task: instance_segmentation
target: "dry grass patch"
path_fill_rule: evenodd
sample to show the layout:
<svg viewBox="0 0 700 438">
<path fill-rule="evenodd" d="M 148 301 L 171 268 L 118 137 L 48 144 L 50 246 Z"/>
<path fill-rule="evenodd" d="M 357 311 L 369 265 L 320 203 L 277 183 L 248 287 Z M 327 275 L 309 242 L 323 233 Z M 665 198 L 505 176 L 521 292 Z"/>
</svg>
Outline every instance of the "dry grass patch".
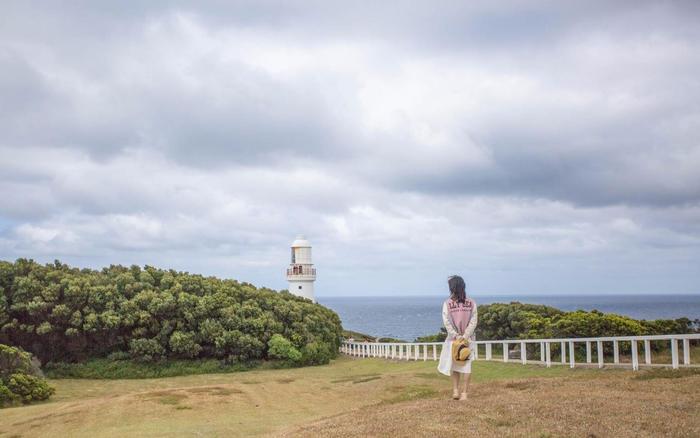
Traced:
<svg viewBox="0 0 700 438">
<path fill-rule="evenodd" d="M 362 408 L 342 415 L 284 431 L 280 436 L 369 437 L 398 436 L 500 436 L 545 437 L 657 437 L 661 436 L 690 437 L 700 436 L 700 391 L 700 375 L 682 375 L 673 379 L 640 380 L 629 373 L 609 373 L 590 379 L 571 377 L 548 379 L 541 378 L 473 384 L 468 402 L 449 401 L 447 391 L 441 391 L 439 400 L 431 395 L 427 398 Z"/>
<path fill-rule="evenodd" d="M 0 438 L 15 434 L 27 437 L 110 437 L 141 436 L 156 437 L 191 436 L 258 436 L 313 422 L 359 409 L 382 409 L 425 402 L 441 402 L 430 398 L 446 398 L 450 387 L 449 378 L 438 374 L 435 362 L 412 361 L 390 362 L 379 359 L 354 359 L 343 357 L 326 366 L 272 370 L 256 370 L 243 373 L 198 375 L 153 379 L 108 380 L 64 379 L 51 381 L 57 388 L 57 395 L 49 402 L 28 406 L 4 409 L 0 413 Z M 478 362 L 473 365 L 473 382 L 488 388 L 501 388 L 488 383 L 497 380 L 516 386 L 499 390 L 526 394 L 532 389 L 516 389 L 518 379 L 537 378 L 554 385 L 558 376 L 571 376 L 585 382 L 607 376 L 631 376 L 629 371 L 568 369 L 564 367 L 550 368 L 491 362 Z M 519 421 L 517 416 L 488 412 L 489 427 L 507 429 L 510 422 Z M 424 427 L 435 427 L 431 415 L 420 419 Z M 670 382 L 666 379 L 657 379 L 652 382 Z M 417 433 L 423 433 L 424 429 L 416 428 Z"/>
</svg>

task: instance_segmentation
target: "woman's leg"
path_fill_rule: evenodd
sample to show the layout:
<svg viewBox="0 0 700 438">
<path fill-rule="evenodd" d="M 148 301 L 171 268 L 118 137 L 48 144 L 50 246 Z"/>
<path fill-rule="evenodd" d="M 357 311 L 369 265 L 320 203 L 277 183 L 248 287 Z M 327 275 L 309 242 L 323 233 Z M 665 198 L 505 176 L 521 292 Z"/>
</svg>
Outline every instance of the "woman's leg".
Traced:
<svg viewBox="0 0 700 438">
<path fill-rule="evenodd" d="M 459 385 L 460 373 L 456 372 L 457 371 L 452 371 L 451 374 L 453 389 L 453 398 L 456 398 L 455 399 L 459 397 Z"/>
<path fill-rule="evenodd" d="M 471 375 L 471 373 L 465 373 L 462 378 L 463 382 L 462 384 L 462 388 L 460 398 L 460 400 L 466 400 L 467 398 L 467 391 L 469 386 Z"/>
</svg>

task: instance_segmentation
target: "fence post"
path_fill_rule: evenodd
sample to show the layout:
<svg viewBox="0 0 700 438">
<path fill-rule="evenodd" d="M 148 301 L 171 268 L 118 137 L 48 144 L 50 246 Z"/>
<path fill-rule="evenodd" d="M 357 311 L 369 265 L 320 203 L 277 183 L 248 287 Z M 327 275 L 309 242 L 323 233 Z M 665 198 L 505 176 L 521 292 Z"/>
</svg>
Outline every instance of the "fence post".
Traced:
<svg viewBox="0 0 700 438">
<path fill-rule="evenodd" d="M 423 346 L 423 360 L 426 361 L 427 361 L 427 353 L 428 345 L 426 344 L 424 345 Z"/>
<path fill-rule="evenodd" d="M 547 368 L 551 367 L 551 347 L 550 342 L 545 342 L 546 356 L 546 364 Z"/>
<path fill-rule="evenodd" d="M 420 345 L 414 345 L 414 360 L 419 360 L 420 350 Z"/>
<path fill-rule="evenodd" d="M 586 360 L 589 365 L 592 361 L 591 341 L 586 341 Z"/>
<path fill-rule="evenodd" d="M 478 360 L 478 343 L 477 345 L 474 341 L 473 346 L 474 344 L 473 354 L 473 358 L 474 360 Z"/>
<path fill-rule="evenodd" d="M 486 354 L 486 360 L 491 360 L 492 358 L 492 345 L 491 343 L 487 343 L 486 346 L 486 351 L 485 356 Z"/>
<path fill-rule="evenodd" d="M 526 344 L 525 342 L 521 342 L 520 344 L 521 352 L 521 361 L 523 365 L 527 364 L 527 357 Z"/>
<path fill-rule="evenodd" d="M 672 362 L 672 367 L 673 369 L 677 369 L 679 368 L 678 347 L 678 343 L 676 339 L 671 337 Z"/>
<path fill-rule="evenodd" d="M 575 366 L 574 344 L 574 342 L 573 341 L 569 341 L 569 358 L 570 368 L 574 368 Z"/>
<path fill-rule="evenodd" d="M 604 364 L 604 357 L 603 344 L 601 340 L 595 342 L 597 342 L 597 352 L 598 366 L 599 368 L 603 368 Z"/>
<path fill-rule="evenodd" d="M 645 360 L 645 364 L 647 365 L 651 365 L 651 349 L 650 340 L 646 339 L 648 340 L 644 340 Z"/>
<path fill-rule="evenodd" d="M 433 354 L 433 360 L 437 360 L 437 344 L 433 344 L 432 346 Z"/>
<path fill-rule="evenodd" d="M 636 339 L 631 341 L 632 363 L 632 369 L 635 371 L 639 370 L 637 343 Z"/>
<path fill-rule="evenodd" d="M 540 361 L 541 363 L 545 363 L 545 344 L 544 342 L 540 342 Z"/>
<path fill-rule="evenodd" d="M 616 340 L 613 341 L 614 359 L 614 364 L 619 364 L 619 342 Z"/>
<path fill-rule="evenodd" d="M 684 365 L 690 365 L 690 346 L 689 339 L 685 338 L 687 339 L 683 339 L 683 343 L 684 361 Z"/>
<path fill-rule="evenodd" d="M 503 362 L 508 362 L 509 358 L 508 351 L 508 344 L 507 342 L 503 342 L 502 344 L 503 356 Z"/>
<path fill-rule="evenodd" d="M 566 363 L 566 343 L 563 341 L 560 342 L 561 358 L 561 363 L 564 364 Z"/>
</svg>

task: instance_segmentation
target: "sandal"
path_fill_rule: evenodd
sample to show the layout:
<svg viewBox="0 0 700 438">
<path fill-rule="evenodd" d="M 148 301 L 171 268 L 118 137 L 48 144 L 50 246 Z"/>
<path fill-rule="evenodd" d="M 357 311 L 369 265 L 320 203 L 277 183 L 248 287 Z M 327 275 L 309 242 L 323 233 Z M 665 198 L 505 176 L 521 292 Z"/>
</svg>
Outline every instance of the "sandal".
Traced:
<svg viewBox="0 0 700 438">
<path fill-rule="evenodd" d="M 454 400 L 458 400 L 460 396 L 459 397 L 459 392 L 457 390 L 453 390 L 453 394 L 452 397 Z"/>
<path fill-rule="evenodd" d="M 467 394 L 468 393 L 464 392 L 459 396 L 459 401 L 466 401 L 467 399 Z"/>
</svg>

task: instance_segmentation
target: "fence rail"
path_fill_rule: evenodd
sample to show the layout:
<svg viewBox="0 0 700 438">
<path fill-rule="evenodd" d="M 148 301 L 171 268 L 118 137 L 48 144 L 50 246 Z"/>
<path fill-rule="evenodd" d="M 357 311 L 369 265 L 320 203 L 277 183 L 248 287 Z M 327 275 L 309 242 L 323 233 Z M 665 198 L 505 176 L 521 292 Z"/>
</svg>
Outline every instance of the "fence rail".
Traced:
<svg viewBox="0 0 700 438">
<path fill-rule="evenodd" d="M 700 340 L 700 334 L 679 334 L 673 335 L 629 336 L 588 338 L 542 339 L 524 339 L 477 341 L 471 341 L 473 360 L 481 360 L 480 350 L 483 350 L 483 359 L 488 360 L 500 360 L 493 357 L 493 345 L 502 346 L 502 362 L 518 361 L 523 364 L 534 363 L 550 367 L 556 363 L 552 361 L 553 346 L 558 349 L 560 363 L 571 367 L 582 366 L 613 366 L 630 367 L 635 371 L 641 367 L 669 366 L 675 369 L 682 367 L 694 367 L 698 365 L 691 364 L 690 340 Z M 377 357 L 401 360 L 438 360 L 443 344 L 439 342 L 391 343 L 344 341 L 340 348 L 341 353 L 357 357 Z M 671 355 L 671 363 L 652 363 L 652 342 L 665 342 L 670 343 Z M 621 362 L 620 346 L 630 346 L 630 363 Z M 582 358 L 585 344 L 585 362 L 576 360 L 576 347 L 579 347 Z M 532 345 L 530 355 L 539 353 L 539 361 L 528 356 L 528 347 Z M 643 363 L 640 364 L 640 341 L 643 346 Z M 612 344 L 612 355 L 604 350 Z M 682 364 L 680 358 L 679 341 L 682 345 Z M 594 350 L 596 362 L 593 362 Z"/>
</svg>

